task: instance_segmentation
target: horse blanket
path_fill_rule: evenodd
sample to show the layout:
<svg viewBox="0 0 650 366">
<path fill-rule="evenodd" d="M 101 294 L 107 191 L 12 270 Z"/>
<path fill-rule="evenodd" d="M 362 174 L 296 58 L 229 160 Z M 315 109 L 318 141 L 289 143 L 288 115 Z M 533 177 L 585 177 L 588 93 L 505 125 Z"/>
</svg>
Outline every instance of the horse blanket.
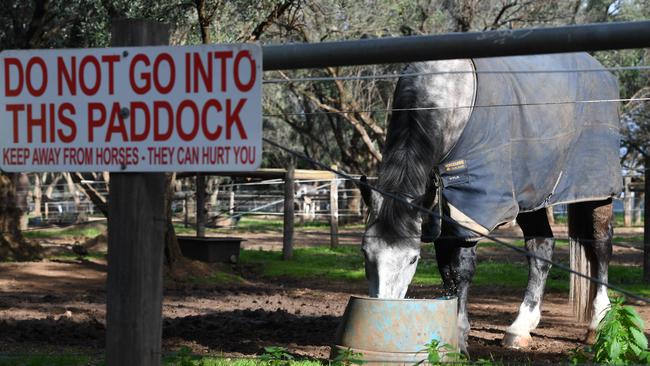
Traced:
<svg viewBox="0 0 650 366">
<path fill-rule="evenodd" d="M 606 101 L 619 98 L 617 79 L 586 53 L 563 54 L 474 59 L 476 82 L 475 102 L 469 119 L 457 143 L 437 167 L 439 190 L 443 203 L 438 210 L 455 222 L 486 235 L 500 224 L 514 220 L 518 213 L 537 210 L 551 205 L 609 198 L 620 192 L 623 187 L 619 159 L 619 127 L 618 102 Z M 438 233 L 441 225 L 443 234 L 469 238 L 477 235 L 456 225 L 433 220 L 433 230 Z M 592 70 L 580 72 L 563 72 L 563 70 Z"/>
</svg>

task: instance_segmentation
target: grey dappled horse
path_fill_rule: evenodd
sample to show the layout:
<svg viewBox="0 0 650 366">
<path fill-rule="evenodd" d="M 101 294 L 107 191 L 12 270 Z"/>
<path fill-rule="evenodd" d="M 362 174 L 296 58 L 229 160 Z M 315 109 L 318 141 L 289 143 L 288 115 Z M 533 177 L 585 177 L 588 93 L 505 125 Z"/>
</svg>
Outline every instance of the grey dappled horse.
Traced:
<svg viewBox="0 0 650 366">
<path fill-rule="evenodd" d="M 362 246 L 371 296 L 383 298 L 403 298 L 416 270 L 422 241 L 435 241 L 436 257 L 446 291 L 459 297 L 458 319 L 460 348 L 465 352 L 470 328 L 467 312 L 468 289 L 475 271 L 477 241 L 500 225 L 516 219 L 524 234 L 526 249 L 540 258 L 552 259 L 554 240 L 544 207 L 568 202 L 570 234 L 588 246 L 597 264 L 597 278 L 606 282 L 611 251 L 612 227 L 611 198 L 621 190 L 621 172 L 618 158 L 619 140 L 617 103 L 604 101 L 618 98 L 617 80 L 589 55 L 580 53 L 428 62 L 409 65 L 404 73 L 418 75 L 401 77 L 395 90 L 393 110 L 376 187 L 440 214 L 435 216 L 425 215 L 412 207 L 381 195 L 362 186 L 362 194 L 370 212 Z M 525 348 L 531 341 L 530 333 L 540 321 L 543 292 L 550 265 L 530 257 L 528 285 L 516 319 L 505 332 L 504 345 Z M 606 288 L 599 285 L 593 305 L 593 318 L 588 329 L 594 330 L 609 303 Z M 599 103 L 572 103 L 593 100 L 603 101 Z"/>
</svg>

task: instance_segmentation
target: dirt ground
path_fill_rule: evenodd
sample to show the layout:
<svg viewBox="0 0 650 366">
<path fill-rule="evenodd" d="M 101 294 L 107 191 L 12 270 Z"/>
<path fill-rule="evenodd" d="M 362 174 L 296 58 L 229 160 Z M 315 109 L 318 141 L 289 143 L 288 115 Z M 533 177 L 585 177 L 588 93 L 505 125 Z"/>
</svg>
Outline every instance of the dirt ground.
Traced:
<svg viewBox="0 0 650 366">
<path fill-rule="evenodd" d="M 246 279 L 246 283 L 212 288 L 186 286 L 181 289 L 166 289 L 164 303 L 164 346 L 168 351 L 185 344 L 200 354 L 216 354 L 238 356 L 259 354 L 264 346 L 275 345 L 285 346 L 296 355 L 327 358 L 339 320 L 350 295 L 363 295 L 366 291 L 365 284 L 321 280 L 267 279 L 259 277 L 254 268 L 236 266 L 236 270 Z M 90 261 L 48 261 L 28 263 L 0 263 L 0 353 L 23 353 L 48 350 L 73 350 L 85 353 L 101 353 L 104 345 L 105 292 L 106 264 L 102 260 Z M 581 345 L 586 328 L 576 324 L 572 317 L 566 293 L 550 293 L 545 296 L 542 321 L 533 334 L 534 341 L 531 349 L 518 351 L 504 349 L 499 345 L 504 330 L 515 317 L 524 289 L 502 288 L 496 285 L 491 287 L 473 287 L 470 296 L 470 319 L 472 326 L 469 343 L 469 350 L 473 358 L 493 358 L 508 361 L 530 361 L 534 363 L 554 363 L 567 360 L 568 351 Z M 281 242 L 280 234 L 254 234 L 247 237 L 246 247 L 255 248 L 261 245 L 268 250 Z M 614 263 L 640 266 L 640 253 L 637 249 L 615 248 Z M 410 289 L 408 297 L 433 297 L 440 289 L 426 286 L 415 286 Z M 503 258 L 503 248 L 479 250 L 479 260 Z M 650 323 L 650 306 L 637 305 L 646 324 Z M 309 235 L 297 234 L 297 246 L 315 241 Z M 357 243 L 353 238 L 342 242 Z"/>
</svg>

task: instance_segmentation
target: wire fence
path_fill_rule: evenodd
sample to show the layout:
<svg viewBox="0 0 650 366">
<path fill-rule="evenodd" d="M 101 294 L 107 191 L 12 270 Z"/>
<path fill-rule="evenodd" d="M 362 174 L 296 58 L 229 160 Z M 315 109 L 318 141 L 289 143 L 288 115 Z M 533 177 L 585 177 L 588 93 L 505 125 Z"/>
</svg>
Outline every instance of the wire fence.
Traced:
<svg viewBox="0 0 650 366">
<path fill-rule="evenodd" d="M 357 184 L 363 185 L 370 189 L 379 193 L 386 199 L 390 199 L 395 200 L 420 212 L 453 225 L 457 225 L 463 229 L 476 235 L 480 238 L 484 238 L 496 243 L 530 258 L 553 266 L 561 270 L 587 280 L 598 285 L 604 286 L 609 289 L 617 292 L 635 300 L 650 304 L 650 299 L 644 297 L 596 278 L 574 270 L 561 263 L 539 256 L 525 249 L 514 245 L 492 235 L 488 234 L 484 234 L 474 229 L 460 223 L 454 221 L 448 217 L 432 210 L 418 205 L 397 194 L 383 190 L 360 179 Z M 343 172 L 332 168 L 320 162 L 305 155 L 290 149 L 268 138 L 263 138 L 265 142 L 299 159 L 307 161 L 312 164 L 337 175 L 345 179 L 354 180 L 354 178 Z"/>
<path fill-rule="evenodd" d="M 320 180 L 296 181 L 296 195 L 292 198 L 298 208 L 296 216 L 302 220 L 327 220 L 334 217 L 360 221 L 364 218 L 363 202 L 359 191 L 348 183 L 359 183 L 357 179 L 265 137 L 264 142 L 289 154 L 337 175 L 336 185 L 338 189 L 337 202 L 338 210 L 333 212 L 330 190 L 333 182 Z M 209 198 L 206 207 L 207 215 L 214 226 L 235 226 L 239 218 L 246 215 L 267 216 L 282 216 L 285 198 L 281 179 L 261 182 L 224 185 L 208 192 Z M 650 97 L 640 96 L 629 98 L 583 100 L 550 100 L 491 105 L 464 105 L 409 108 L 358 108 L 351 110 L 330 110 L 302 111 L 262 114 L 268 118 L 283 118 L 291 116 L 329 115 L 367 113 L 383 113 L 453 109 L 528 107 L 543 107 L 552 105 L 634 102 L 650 102 Z M 87 198 L 77 192 L 66 191 L 58 186 L 53 188 L 56 192 L 47 197 L 34 198 L 34 192 L 20 192 L 27 196 L 32 193 L 32 203 L 27 204 L 28 210 L 38 213 L 48 221 L 50 215 L 62 217 L 83 214 L 94 215 L 96 208 Z M 269 84 L 339 81 L 380 80 L 391 80 L 402 77 L 415 77 L 442 74 L 465 73 L 476 73 L 476 71 L 448 71 L 378 74 L 366 75 L 268 79 L 263 82 Z M 467 230 L 517 252 L 553 265 L 561 269 L 610 288 L 637 300 L 648 302 L 649 300 L 575 271 L 562 265 L 537 256 L 494 235 L 483 235 L 470 228 L 463 227 Z M 188 225 L 197 210 L 193 189 L 177 190 L 171 210 Z M 636 192 L 626 192 L 622 199 L 626 225 L 633 219 L 640 224 L 644 207 Z M 649 71 L 650 65 L 615 67 L 602 69 L 538 70 L 533 73 L 575 73 Z M 428 209 L 420 207 L 391 192 L 386 192 L 368 185 L 386 198 L 397 200 L 422 212 L 444 220 L 448 218 Z M 97 193 L 107 199 L 108 188 L 105 182 L 88 182 L 96 189 Z M 498 70 L 482 72 L 488 74 L 515 73 L 531 73 L 530 71 Z M 553 212 L 560 218 L 566 216 L 566 205 L 558 205 Z"/>
<path fill-rule="evenodd" d="M 217 184 L 207 191 L 206 215 L 213 221 L 212 226 L 225 226 L 216 224 L 219 219 L 228 219 L 232 216 L 284 216 L 284 182 L 281 178 L 254 182 Z M 50 185 L 32 186 L 27 189 L 17 190 L 18 195 L 26 198 L 26 213 L 32 217 L 32 226 L 54 222 L 75 221 L 79 218 L 101 216 L 101 212 L 76 185 L 71 192 L 68 184 Z M 295 215 L 301 222 L 326 221 L 332 216 L 330 192 L 332 180 L 295 180 Z M 356 183 L 345 179 L 337 179 L 338 207 L 336 215 L 347 222 L 361 222 L 365 214 L 365 207 Z M 642 226 L 645 209 L 642 191 L 625 191 L 620 194 L 614 202 L 614 210 L 617 220 L 617 226 Z M 172 211 L 177 219 L 194 225 L 196 218 L 196 194 L 193 178 L 182 178 L 172 204 Z M 553 218 L 560 223 L 565 223 L 568 216 L 568 207 L 565 203 L 553 206 Z M 103 181 L 87 181 L 100 196 L 108 200 L 108 185 Z M 45 192 L 49 190 L 53 192 L 48 196 L 42 193 L 40 201 L 37 197 L 37 192 Z"/>
<path fill-rule="evenodd" d="M 208 226 L 234 228 L 242 217 L 255 216 L 262 218 L 280 217 L 284 215 L 284 181 L 279 179 L 256 182 L 219 185 L 215 190 L 207 192 L 209 199 L 206 205 L 206 214 L 209 219 Z M 44 185 L 37 189 L 17 191 L 28 198 L 27 211 L 31 218 L 29 228 L 35 229 L 42 225 L 72 223 L 102 216 L 101 211 L 79 190 L 69 191 L 70 186 L 66 184 L 57 184 L 52 195 L 35 201 L 34 191 L 45 192 L 52 185 Z M 300 223 L 319 222 L 330 222 L 331 213 L 330 180 L 299 180 L 295 182 L 296 188 L 295 203 L 296 209 L 294 214 Z M 353 186 L 350 181 L 338 178 L 338 209 L 336 216 L 349 223 L 361 223 L 365 215 L 365 207 L 358 188 L 344 188 Z M 617 219 L 617 226 L 642 226 L 645 209 L 642 192 L 623 192 L 614 203 L 614 212 Z M 196 196 L 189 179 L 185 179 L 183 190 L 176 192 L 172 207 L 175 218 L 188 226 L 196 224 Z M 553 218 L 560 224 L 566 223 L 568 215 L 568 207 L 565 203 L 553 207 Z M 93 185 L 96 192 L 108 200 L 108 187 L 104 181 L 86 182 Z M 35 209 L 38 204 L 41 210 Z"/>
</svg>

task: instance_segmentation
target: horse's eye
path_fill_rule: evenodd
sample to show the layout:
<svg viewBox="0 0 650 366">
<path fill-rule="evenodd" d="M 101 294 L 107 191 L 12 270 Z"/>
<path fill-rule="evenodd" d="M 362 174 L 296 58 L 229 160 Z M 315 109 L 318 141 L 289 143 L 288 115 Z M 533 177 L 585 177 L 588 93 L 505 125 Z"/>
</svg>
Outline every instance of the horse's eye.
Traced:
<svg viewBox="0 0 650 366">
<path fill-rule="evenodd" d="M 418 259 L 418 256 L 414 256 L 411 260 L 409 264 L 411 265 L 415 264 Z"/>
</svg>

